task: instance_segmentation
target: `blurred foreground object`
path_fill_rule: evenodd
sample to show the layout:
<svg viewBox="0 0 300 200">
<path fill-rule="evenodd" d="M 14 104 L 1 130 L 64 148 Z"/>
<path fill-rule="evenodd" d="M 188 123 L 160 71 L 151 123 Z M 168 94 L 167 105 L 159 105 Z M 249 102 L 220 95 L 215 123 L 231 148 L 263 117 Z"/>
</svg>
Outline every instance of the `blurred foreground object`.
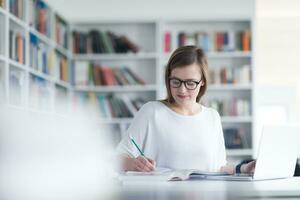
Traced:
<svg viewBox="0 0 300 200">
<path fill-rule="evenodd" d="M 8 199 L 12 200 L 19 199 L 25 200 L 46 199 L 108 199 L 106 196 L 112 194 L 112 175 L 113 163 L 111 158 L 112 154 L 112 150 L 101 133 L 106 131 L 86 120 L 72 116 L 64 116 L 51 113 L 45 113 L 10 107 L 5 107 L 0 105 L 0 199 Z"/>
</svg>

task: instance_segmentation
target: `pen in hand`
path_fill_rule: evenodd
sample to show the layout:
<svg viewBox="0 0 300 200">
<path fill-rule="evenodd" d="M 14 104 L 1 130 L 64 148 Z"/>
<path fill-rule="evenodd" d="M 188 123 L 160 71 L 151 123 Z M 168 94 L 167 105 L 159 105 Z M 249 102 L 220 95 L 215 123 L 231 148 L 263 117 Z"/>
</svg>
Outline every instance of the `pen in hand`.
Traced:
<svg viewBox="0 0 300 200">
<path fill-rule="evenodd" d="M 131 140 L 140 153 L 141 156 L 145 156 L 143 152 L 141 150 L 136 143 L 132 137 Z"/>
<path fill-rule="evenodd" d="M 138 156 L 136 159 L 137 163 L 136 164 L 136 169 L 139 171 L 153 171 L 155 168 L 155 161 L 151 159 L 145 157 L 144 153 L 143 152 L 139 147 L 133 138 L 130 138 L 132 142 L 136 148 L 139 152 L 141 156 Z"/>
</svg>

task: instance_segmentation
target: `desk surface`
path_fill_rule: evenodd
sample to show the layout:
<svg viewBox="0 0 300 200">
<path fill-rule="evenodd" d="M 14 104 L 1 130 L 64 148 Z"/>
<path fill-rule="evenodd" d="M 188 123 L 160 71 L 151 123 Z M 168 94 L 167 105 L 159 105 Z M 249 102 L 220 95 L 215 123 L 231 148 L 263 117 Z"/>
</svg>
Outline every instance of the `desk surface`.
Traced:
<svg viewBox="0 0 300 200">
<path fill-rule="evenodd" d="M 300 198 L 300 176 L 288 179 L 282 179 L 263 181 L 242 182 L 240 181 L 223 181 L 201 180 L 180 181 L 174 182 L 152 181 L 123 181 L 119 189 L 119 199 L 129 200 L 130 199 L 135 200 L 141 199 L 145 200 L 152 199 L 163 199 L 161 200 L 170 199 L 184 199 L 188 200 L 199 199 L 249 199 L 274 198 L 279 199 L 281 198 L 286 199 L 293 198 L 291 199 Z"/>
</svg>

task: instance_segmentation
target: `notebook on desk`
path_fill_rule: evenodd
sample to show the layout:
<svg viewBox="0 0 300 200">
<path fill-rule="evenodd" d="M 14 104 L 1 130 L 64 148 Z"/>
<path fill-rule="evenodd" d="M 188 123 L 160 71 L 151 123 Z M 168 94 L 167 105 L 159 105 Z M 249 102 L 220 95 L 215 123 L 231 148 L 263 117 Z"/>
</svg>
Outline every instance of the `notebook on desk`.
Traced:
<svg viewBox="0 0 300 200">
<path fill-rule="evenodd" d="M 174 170 L 166 168 L 158 168 L 154 171 L 148 172 L 142 172 L 130 171 L 123 173 L 125 174 L 120 175 L 119 180 L 124 181 L 138 181 L 142 180 L 149 181 L 153 180 L 154 181 L 180 181 L 192 179 L 209 179 L 209 177 L 214 176 L 224 176 L 228 175 L 227 173 L 219 172 L 206 172 L 194 169 L 188 169 Z"/>
<path fill-rule="evenodd" d="M 264 127 L 260 140 L 258 155 L 255 170 L 253 174 L 241 174 L 226 176 L 211 177 L 212 179 L 227 180 L 247 181 L 275 179 L 292 177 L 294 173 L 295 168 L 299 151 L 300 143 L 300 126 L 283 125 L 279 126 L 268 126 Z"/>
</svg>

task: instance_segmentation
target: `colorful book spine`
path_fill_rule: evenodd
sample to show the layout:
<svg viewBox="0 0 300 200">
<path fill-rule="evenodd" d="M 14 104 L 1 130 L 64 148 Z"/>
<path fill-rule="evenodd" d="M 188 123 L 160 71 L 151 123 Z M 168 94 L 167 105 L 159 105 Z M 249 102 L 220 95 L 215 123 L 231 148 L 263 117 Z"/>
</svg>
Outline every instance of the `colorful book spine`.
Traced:
<svg viewBox="0 0 300 200">
<path fill-rule="evenodd" d="M 50 38 L 51 34 L 51 28 L 52 30 L 51 23 L 51 19 L 50 21 L 51 16 L 49 8 L 45 2 L 41 0 L 28 0 L 28 8 L 29 12 L 28 17 L 29 25 L 35 28 L 36 30 Z"/>
<path fill-rule="evenodd" d="M 40 40 L 37 37 L 37 36 L 31 33 L 30 36 L 30 46 L 29 59 L 29 63 L 30 67 L 36 70 L 45 74 L 52 75 L 53 73 L 53 66 L 54 62 L 52 61 L 53 57 L 52 52 L 49 47 Z"/>
<path fill-rule="evenodd" d="M 10 30 L 9 35 L 9 44 L 10 52 L 9 50 L 10 55 L 10 59 L 14 60 L 22 64 L 25 64 L 25 38 L 23 34 L 23 33 L 14 30 Z"/>
<path fill-rule="evenodd" d="M 171 50 L 171 33 L 169 32 L 165 32 L 164 37 L 164 51 L 165 53 L 169 53 Z"/>
<path fill-rule="evenodd" d="M 244 51 L 251 51 L 251 36 L 250 31 L 246 30 L 244 31 L 225 31 L 207 32 L 197 31 L 194 33 L 179 32 L 177 36 L 177 47 L 188 45 L 196 45 L 203 49 L 206 52 L 221 52 Z M 164 38 L 166 39 L 166 34 L 170 32 L 166 32 Z M 165 47 L 166 45 L 166 41 L 165 42 Z M 166 49 L 163 50 L 166 52 Z"/>
<path fill-rule="evenodd" d="M 135 115 L 142 105 L 146 103 L 145 99 L 137 98 L 132 99 L 126 95 L 121 95 L 119 96 L 111 94 L 97 94 L 92 92 L 88 92 L 90 93 L 76 94 L 74 101 L 74 108 L 83 108 L 83 110 L 88 110 L 97 111 L 100 118 L 108 119 L 117 118 L 131 118 Z"/>
<path fill-rule="evenodd" d="M 250 49 L 250 32 L 248 31 L 244 31 L 242 34 L 242 50 L 245 51 L 250 51 L 251 47 Z"/>
<path fill-rule="evenodd" d="M 128 67 L 118 67 L 102 66 L 101 64 L 82 61 L 75 61 L 75 72 L 74 77 L 75 85 L 80 86 L 92 85 L 97 86 L 104 86 L 125 85 L 145 85 L 146 83 L 139 75 Z"/>
<path fill-rule="evenodd" d="M 55 19 L 55 39 L 57 44 L 67 49 L 68 45 L 68 40 L 67 36 L 68 32 L 68 28 L 66 22 L 58 16 L 56 16 Z"/>
<path fill-rule="evenodd" d="M 215 109 L 219 112 L 221 116 L 251 116 L 251 112 L 250 101 L 247 99 L 243 99 L 234 98 L 230 99 L 213 99 L 206 103 L 209 106 Z"/>
<path fill-rule="evenodd" d="M 17 17 L 23 20 L 24 18 L 24 3 L 23 1 L 25 0 L 10 0 L 9 3 L 9 7 L 10 13 L 11 13 Z"/>
<path fill-rule="evenodd" d="M 81 54 L 92 53 L 96 54 L 105 53 L 126 53 L 131 52 L 136 53 L 140 50 L 139 49 L 138 45 L 134 43 L 131 39 L 124 35 L 120 35 L 120 36 L 114 33 L 109 31 L 105 32 L 103 32 L 100 30 L 90 30 L 89 32 L 85 32 L 73 31 L 72 35 L 73 35 L 72 43 L 73 47 L 73 52 L 77 54 Z"/>
<path fill-rule="evenodd" d="M 251 66 L 249 65 L 241 65 L 243 66 L 229 67 L 225 67 L 211 68 L 209 71 L 209 77 L 210 84 L 250 84 L 251 82 Z"/>
</svg>

